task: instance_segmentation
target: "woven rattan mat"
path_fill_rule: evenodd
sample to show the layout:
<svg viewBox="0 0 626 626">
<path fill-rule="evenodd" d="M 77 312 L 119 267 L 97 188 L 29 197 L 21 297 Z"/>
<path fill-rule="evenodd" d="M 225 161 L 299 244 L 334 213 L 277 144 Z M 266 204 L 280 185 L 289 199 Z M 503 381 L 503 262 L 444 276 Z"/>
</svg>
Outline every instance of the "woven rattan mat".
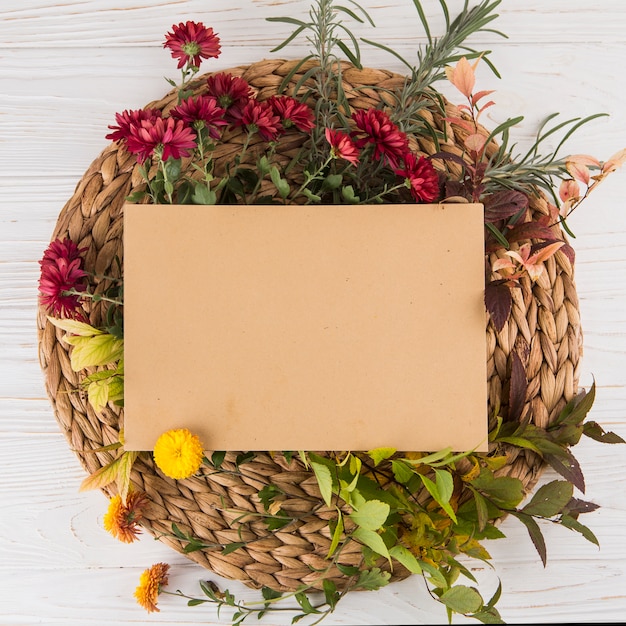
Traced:
<svg viewBox="0 0 626 626">
<path fill-rule="evenodd" d="M 222 468 L 234 470 L 177 481 L 164 477 L 145 454 L 135 462 L 132 474 L 134 488 L 146 491 L 151 501 L 143 522 L 148 531 L 181 553 L 185 544 L 172 536 L 172 522 L 209 545 L 245 541 L 247 545 L 225 555 L 218 549 L 206 548 L 186 556 L 223 577 L 239 580 L 252 587 L 267 586 L 288 591 L 315 578 L 314 568 L 325 568 L 330 539 L 327 521 L 335 514 L 324 506 L 314 476 L 295 459 L 287 463 L 282 454 L 261 453 L 234 472 L 237 453 L 228 453 Z M 579 359 L 583 347 L 572 265 L 560 251 L 546 262 L 546 271 L 535 284 L 522 280 L 522 288 L 514 290 L 512 315 L 500 333 L 486 322 L 489 410 L 486 419 L 493 419 L 493 407 L 499 406 L 506 415 L 509 380 L 514 353 L 522 360 L 528 382 L 526 403 L 520 419 L 528 418 L 544 428 L 577 392 Z M 134 157 L 115 144 L 106 148 L 90 166 L 60 214 L 52 238 L 68 236 L 86 251 L 85 269 L 98 275 L 120 276 L 123 257 L 121 209 L 126 196 L 143 183 Z M 113 460 L 112 453 L 91 451 L 117 441 L 124 411 L 111 405 L 96 415 L 80 388 L 80 375 L 71 370 L 67 344 L 61 342 L 62 333 L 46 320 L 45 310 L 38 310 L 40 360 L 55 415 L 71 447 L 90 474 Z M 362 89 L 362 85 L 374 85 L 391 90 L 402 85 L 405 77 L 383 70 L 359 69 L 346 65 L 343 72 L 344 88 L 353 108 L 379 106 L 382 90 Z M 265 523 L 252 521 L 239 529 L 240 511 L 263 512 L 257 493 L 267 484 L 277 485 L 287 496 L 281 508 L 298 519 L 278 531 L 269 532 Z M 275 94 L 284 77 L 293 69 L 296 61 L 270 60 L 230 69 L 231 74 L 242 76 L 263 99 Z M 508 463 L 499 473 L 518 477 L 529 490 L 542 472 L 542 461 L 531 451 L 508 447 L 498 451 L 508 455 Z M 447 132 L 448 141 L 441 148 L 461 155 L 462 131 L 449 125 L 440 115 L 427 118 L 431 126 Z M 216 150 L 217 167 L 240 150 L 242 137 L 235 134 Z M 354 542 L 341 554 L 344 564 L 359 564 L 361 547 Z M 286 161 L 296 153 L 302 138 L 281 142 L 280 153 Z M 432 155 L 437 149 L 428 139 L 411 139 L 413 149 Z M 172 90 L 163 100 L 148 105 L 166 110 L 175 104 L 176 95 Z M 91 324 L 100 324 L 102 303 L 95 303 L 90 313 Z M 532 199 L 531 205 L 536 214 L 548 214 L 544 199 Z M 197 93 L 203 93 L 205 75 L 194 82 Z M 407 577 L 408 572 L 394 567 L 393 578 Z M 449 104 L 448 118 L 460 115 L 457 110 Z M 306 66 L 290 80 L 293 87 L 305 70 Z M 342 574 L 335 569 L 335 582 L 341 586 Z M 97 289 L 103 291 L 109 286 L 105 279 Z"/>
</svg>

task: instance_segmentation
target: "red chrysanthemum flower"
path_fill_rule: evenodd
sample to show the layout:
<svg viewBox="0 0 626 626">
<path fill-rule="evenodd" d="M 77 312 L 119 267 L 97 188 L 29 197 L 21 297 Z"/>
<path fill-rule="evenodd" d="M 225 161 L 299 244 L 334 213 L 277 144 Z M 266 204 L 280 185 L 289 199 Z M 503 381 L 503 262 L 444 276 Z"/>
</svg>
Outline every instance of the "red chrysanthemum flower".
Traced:
<svg viewBox="0 0 626 626">
<path fill-rule="evenodd" d="M 115 113 L 117 125 L 110 125 L 107 127 L 113 131 L 104 138 L 114 141 L 127 140 L 131 133 L 131 126 L 140 126 L 143 120 L 154 121 L 161 116 L 161 111 L 157 109 L 150 109 L 130 110 L 126 110 L 121 113 Z"/>
<path fill-rule="evenodd" d="M 404 155 L 404 166 L 394 170 L 397 175 L 404 178 L 407 184 L 410 188 L 411 193 L 417 202 L 431 202 L 437 198 L 439 194 L 439 181 L 437 173 L 432 164 L 431 161 L 422 156 L 418 158 L 412 153 L 408 153 Z"/>
<path fill-rule="evenodd" d="M 170 118 L 158 118 L 153 121 L 142 121 L 140 126 L 131 126 L 131 134 L 127 141 L 127 148 L 129 152 L 137 155 L 138 162 L 142 163 L 148 158 L 156 154 L 165 162 L 171 157 L 177 159 L 186 156 L 196 147 L 195 135 L 192 129 L 186 126 L 183 121 Z"/>
<path fill-rule="evenodd" d="M 246 128 L 249 133 L 258 133 L 264 141 L 271 141 L 276 139 L 280 132 L 280 118 L 274 114 L 271 106 L 266 102 L 260 102 L 256 100 L 250 100 L 243 108 L 241 116 L 240 124 Z"/>
<path fill-rule="evenodd" d="M 39 284 L 39 300 L 52 316 L 76 319 L 84 319 L 81 309 L 80 295 L 66 293 L 71 290 L 82 292 L 86 290 L 85 278 L 87 273 L 82 269 L 83 259 L 77 246 L 68 239 L 64 240 L 58 239 L 51 243 L 40 262 L 41 268 Z"/>
<path fill-rule="evenodd" d="M 310 132 L 315 126 L 315 120 L 313 112 L 310 107 L 290 96 L 272 96 L 267 100 L 275 114 L 279 116 L 282 125 L 285 130 L 295 126 L 299 130 L 303 132 Z"/>
<path fill-rule="evenodd" d="M 225 110 L 217 105 L 217 100 L 213 96 L 200 96 L 195 98 L 191 97 L 184 100 L 176 107 L 171 112 L 171 117 L 178 119 L 195 128 L 206 128 L 209 136 L 215 139 L 219 139 L 220 135 L 220 128 L 228 124 L 224 119 Z"/>
<path fill-rule="evenodd" d="M 353 113 L 352 118 L 359 131 L 355 131 L 353 135 L 356 139 L 356 144 L 360 149 L 372 143 L 374 147 L 374 158 L 387 162 L 393 167 L 397 166 L 403 156 L 408 150 L 408 140 L 405 134 L 399 130 L 384 111 L 373 109 L 358 110 Z"/>
<path fill-rule="evenodd" d="M 202 22 L 187 21 L 178 25 L 173 25 L 171 33 L 167 33 L 163 47 L 171 50 L 172 58 L 179 58 L 177 68 L 181 69 L 188 63 L 197 67 L 201 66 L 202 59 L 217 58 L 220 53 L 220 39 L 214 32 L 212 28 L 205 27 Z"/>
<path fill-rule="evenodd" d="M 40 262 L 41 266 L 47 263 L 55 263 L 58 259 L 63 258 L 70 262 L 81 257 L 81 254 L 88 248 L 80 248 L 69 238 L 57 239 L 51 242 L 45 252 Z"/>
<path fill-rule="evenodd" d="M 328 128 L 326 128 L 325 131 L 326 138 L 331 147 L 331 155 L 335 158 L 341 158 L 355 165 L 359 162 L 359 150 L 348 134 Z"/>
<path fill-rule="evenodd" d="M 219 106 L 226 111 L 225 115 L 225 119 L 230 122 L 235 122 L 240 120 L 243 108 L 252 96 L 252 91 L 249 85 L 243 78 L 234 76 L 231 74 L 222 72 L 211 75 L 207 79 L 208 95 L 215 97 Z"/>
</svg>

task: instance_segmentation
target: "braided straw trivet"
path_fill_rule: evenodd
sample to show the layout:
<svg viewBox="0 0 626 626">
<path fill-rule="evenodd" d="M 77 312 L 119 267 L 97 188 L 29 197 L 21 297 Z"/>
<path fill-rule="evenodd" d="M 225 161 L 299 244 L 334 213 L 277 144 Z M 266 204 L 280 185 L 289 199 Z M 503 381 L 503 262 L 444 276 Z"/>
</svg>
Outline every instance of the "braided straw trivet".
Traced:
<svg viewBox="0 0 626 626">
<path fill-rule="evenodd" d="M 253 461 L 240 465 L 240 473 L 217 473 L 175 482 L 157 471 L 149 455 L 141 455 L 133 467 L 132 481 L 135 488 L 146 492 L 151 500 L 143 523 L 147 530 L 181 553 L 185 544 L 172 537 L 172 522 L 209 545 L 254 540 L 226 555 L 213 548 L 189 553 L 188 557 L 225 578 L 239 580 L 252 587 L 266 586 L 287 591 L 316 578 L 313 569 L 325 569 L 330 537 L 327 522 L 335 513 L 324 506 L 314 476 L 295 459 L 287 463 L 282 454 L 258 453 Z M 576 393 L 582 341 L 572 265 L 560 251 L 546 262 L 546 271 L 535 284 L 522 280 L 522 289 L 513 290 L 513 312 L 500 333 L 486 321 L 489 415 L 493 420 L 493 407 L 499 406 L 506 417 L 509 379 L 513 355 L 517 353 L 525 369 L 528 385 L 526 403 L 519 419 L 529 419 L 544 428 Z M 134 156 L 114 144 L 106 148 L 90 166 L 60 215 L 52 238 L 67 236 L 86 250 L 85 269 L 98 275 L 120 276 L 119 262 L 123 259 L 121 210 L 125 197 L 142 184 Z M 80 376 L 71 370 L 67 345 L 60 340 L 63 333 L 47 322 L 45 311 L 38 310 L 40 360 L 57 420 L 85 469 L 91 474 L 114 459 L 112 453 L 91 451 L 117 441 L 124 410 L 110 405 L 97 416 L 79 389 Z M 343 71 L 344 89 L 354 109 L 379 105 L 385 91 L 360 88 L 368 84 L 392 90 L 401 86 L 405 78 L 386 70 L 358 69 L 346 64 Z M 300 519 L 271 534 L 264 523 L 254 520 L 239 529 L 240 511 L 264 511 L 257 494 L 267 484 L 277 485 L 287 496 L 281 508 Z M 244 78 L 257 91 L 259 100 L 275 94 L 284 77 L 293 69 L 296 61 L 270 60 L 228 70 Z M 498 452 L 508 454 L 508 464 L 497 473 L 518 477 L 529 491 L 542 471 L 542 460 L 533 452 L 507 446 Z M 463 131 L 435 115 L 427 120 L 433 127 L 446 131 L 448 140 L 440 149 L 461 154 Z M 242 136 L 234 133 L 216 148 L 217 166 L 240 150 Z M 340 557 L 345 564 L 359 564 L 360 546 L 352 541 Z M 288 160 L 295 154 L 302 137 L 280 143 L 279 154 Z M 429 138 L 412 138 L 412 148 L 430 155 L 437 150 Z M 176 103 L 174 90 L 150 106 L 167 109 Z M 547 214 L 547 203 L 541 198 L 530 201 L 536 216 Z M 89 314 L 92 325 L 101 323 L 101 304 L 95 304 Z M 222 468 L 234 470 L 236 453 L 228 453 Z M 205 75 L 194 82 L 196 93 L 203 93 Z M 396 566 L 393 579 L 406 577 L 409 573 Z M 340 586 L 344 577 L 337 569 L 333 580 Z M 308 65 L 290 79 L 292 88 Z M 449 104 L 448 117 L 459 116 L 458 110 Z M 108 286 L 104 280 L 96 289 L 103 292 Z"/>
</svg>

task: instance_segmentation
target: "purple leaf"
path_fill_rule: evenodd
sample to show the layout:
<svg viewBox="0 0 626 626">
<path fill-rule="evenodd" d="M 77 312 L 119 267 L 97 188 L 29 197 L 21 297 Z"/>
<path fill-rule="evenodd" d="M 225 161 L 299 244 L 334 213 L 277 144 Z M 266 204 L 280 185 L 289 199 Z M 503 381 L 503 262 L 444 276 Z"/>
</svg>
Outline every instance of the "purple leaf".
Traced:
<svg viewBox="0 0 626 626">
<path fill-rule="evenodd" d="M 483 201 L 485 212 L 485 221 L 493 223 L 513 216 L 525 210 L 528 206 L 528 197 L 524 194 L 520 192 L 511 190 L 505 190 L 487 196 Z"/>
<path fill-rule="evenodd" d="M 512 306 L 512 297 L 509 285 L 506 279 L 488 282 L 485 288 L 485 305 L 494 326 L 499 333 L 501 331 L 509 317 Z"/>
</svg>

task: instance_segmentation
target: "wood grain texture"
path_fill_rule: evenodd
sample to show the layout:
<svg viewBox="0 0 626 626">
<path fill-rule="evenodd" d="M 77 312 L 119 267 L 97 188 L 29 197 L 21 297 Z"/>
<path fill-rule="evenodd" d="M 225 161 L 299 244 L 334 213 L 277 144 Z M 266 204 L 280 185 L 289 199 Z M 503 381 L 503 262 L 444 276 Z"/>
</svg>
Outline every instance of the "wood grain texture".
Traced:
<svg viewBox="0 0 626 626">
<path fill-rule="evenodd" d="M 131 597 L 141 571 L 156 561 L 169 561 L 173 567 L 170 588 L 196 593 L 199 578 L 219 579 L 149 537 L 129 547 L 116 542 L 100 527 L 107 500 L 99 493 L 78 493 L 84 472 L 59 431 L 45 393 L 38 362 L 35 323 L 38 264 L 60 210 L 92 159 L 108 144 L 104 137 L 116 111 L 143 105 L 165 93 L 164 75 L 176 77 L 175 67 L 161 46 L 164 33 L 177 21 L 195 18 L 213 26 L 223 39 L 223 56 L 206 69 L 218 70 L 264 58 L 289 30 L 285 25 L 265 23 L 266 16 L 301 15 L 309 6 L 308 0 L 179 0 L 64 0 L 0 1 L 0 498 L 0 625 L 61 624 L 69 626 L 97 625 L 229 623 L 226 613 L 220 620 L 210 607 L 187 608 L 179 598 L 161 596 L 161 613 L 148 617 Z M 604 159 L 626 145 L 626 93 L 621 75 L 625 52 L 626 4 L 619 0 L 591 3 L 580 0 L 503 0 L 495 26 L 509 35 L 509 41 L 488 33 L 476 38 L 476 46 L 488 45 L 503 77 L 500 81 L 483 68 L 479 74 L 481 88 L 497 90 L 485 124 L 492 126 L 513 115 L 524 114 L 526 119 L 514 135 L 523 150 L 544 115 L 559 110 L 566 118 L 605 112 L 611 114 L 581 129 L 567 145 L 567 152 L 589 152 Z M 586 498 L 602 506 L 584 520 L 600 539 L 601 550 L 562 528 L 545 527 L 549 564 L 544 570 L 523 528 L 510 518 L 502 526 L 508 537 L 489 546 L 496 569 L 475 568 L 487 591 L 501 578 L 504 592 L 498 608 L 508 622 L 621 622 L 626 608 L 626 497 L 624 448 L 584 441 L 574 450 L 587 478 Z M 626 438 L 626 214 L 623 197 L 625 170 L 608 179 L 571 218 L 577 254 L 577 282 L 585 341 L 582 382 L 588 386 L 595 377 L 599 389 L 592 417 Z M 326 624 L 397 624 L 446 623 L 445 612 L 429 598 L 421 580 L 413 578 L 375 592 L 354 594 L 345 599 Z M 358 28 L 359 34 L 393 47 L 412 61 L 423 36 L 411 0 L 364 1 L 378 28 Z M 401 63 L 379 50 L 366 49 L 364 63 L 401 71 Z M 424 0 L 427 14 L 442 24 L 437 0 Z M 235 582 L 224 583 L 248 600 L 257 594 Z M 308 52 L 304 44 L 282 51 L 281 56 L 296 57 Z M 452 13 L 462 6 L 462 0 L 449 0 Z M 270 623 L 289 624 L 291 617 L 282 617 Z"/>
</svg>

